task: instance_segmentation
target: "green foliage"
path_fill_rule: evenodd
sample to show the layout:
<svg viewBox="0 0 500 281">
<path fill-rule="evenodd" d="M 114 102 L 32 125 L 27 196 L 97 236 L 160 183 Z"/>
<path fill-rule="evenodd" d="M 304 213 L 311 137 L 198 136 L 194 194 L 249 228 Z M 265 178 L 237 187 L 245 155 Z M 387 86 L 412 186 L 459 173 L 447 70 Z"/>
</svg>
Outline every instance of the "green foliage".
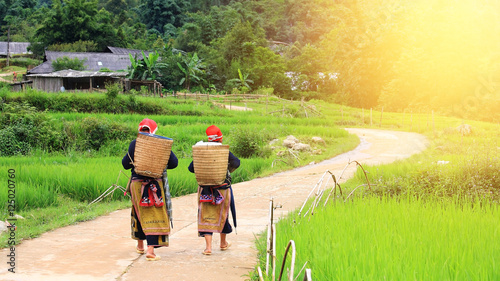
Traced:
<svg viewBox="0 0 500 281">
<path fill-rule="evenodd" d="M 106 94 L 107 98 L 111 100 L 114 100 L 122 90 L 122 85 L 119 83 L 107 82 L 106 84 L 105 82 Z"/>
<path fill-rule="evenodd" d="M 239 127 L 233 129 L 231 133 L 231 140 L 230 144 L 232 152 L 239 157 L 247 158 L 256 157 L 261 157 L 265 158 L 269 156 L 270 151 L 266 148 L 267 142 L 274 138 L 278 133 L 264 129 L 259 131 L 259 133 L 256 133 L 255 128 L 239 126 Z"/>
<path fill-rule="evenodd" d="M 64 52 L 97 52 L 98 50 L 97 44 L 93 41 L 85 41 L 79 40 L 75 42 L 63 43 L 58 43 L 47 46 L 47 50 L 51 51 Z"/>
<path fill-rule="evenodd" d="M 78 41 L 87 42 L 92 41 L 96 43 L 98 50 L 104 50 L 108 45 L 123 46 L 123 34 L 118 31 L 113 25 L 110 13 L 103 9 L 98 11 L 97 6 L 97 0 L 86 1 L 82 0 L 64 0 L 63 2 L 55 1 L 51 9 L 44 19 L 39 29 L 37 30 L 32 42 L 41 42 L 42 46 L 67 43 L 71 44 Z M 87 46 L 91 47 L 91 43 Z"/>
<path fill-rule="evenodd" d="M 31 153 L 32 149 L 37 148 L 48 152 L 60 150 L 65 147 L 66 136 L 62 131 L 62 127 L 53 120 L 44 112 L 39 112 L 33 107 L 26 103 L 12 103 L 3 105 L 3 109 L 0 115 L 0 136 L 1 140 L 0 149 L 0 156 L 27 155 Z"/>
<path fill-rule="evenodd" d="M 255 83 L 253 81 L 247 78 L 249 74 L 248 73 L 242 74 L 240 69 L 238 67 L 238 78 L 228 80 L 228 83 L 235 82 L 239 89 L 239 90 L 244 92 L 244 93 L 250 90 L 251 88 L 249 84 L 250 83 L 251 84 Z"/>
<path fill-rule="evenodd" d="M 180 53 L 177 56 L 181 57 L 182 63 L 178 62 L 177 61 L 177 65 L 182 72 L 184 73 L 184 77 L 179 81 L 179 85 L 184 84 L 189 92 L 190 86 L 193 80 L 197 82 L 201 81 L 202 79 L 201 75 L 204 73 L 205 64 L 202 61 L 198 56 L 197 53 L 192 54 L 188 54 L 184 56 Z"/>
<path fill-rule="evenodd" d="M 0 4 L 0 18 L 5 26 L 10 26 L 11 42 L 16 38 L 31 42 L 30 50 L 38 57 L 43 57 L 45 49 L 63 51 L 104 51 L 108 45 L 161 52 L 166 42 L 167 46 L 161 61 L 170 64 L 156 73 L 145 62 L 138 78 L 148 71 L 145 79 L 158 79 L 169 92 L 194 88 L 201 91 L 211 86 L 220 91 L 241 86 L 234 84 L 238 68 L 255 83 L 245 86 L 250 92 L 263 87 L 274 89 L 274 95 L 287 98 L 317 98 L 363 108 L 383 108 L 394 111 L 410 110 L 423 112 L 433 110 L 442 114 L 493 121 L 500 118 L 498 80 L 500 67 L 495 46 L 499 46 L 497 20 L 500 9 L 495 1 L 479 4 L 471 0 L 462 1 L 458 4 L 450 0 L 439 1 L 431 5 L 412 1 L 378 0 L 367 2 L 292 0 L 286 1 L 265 0 L 257 1 L 222 1 L 150 0 L 141 2 L 116 0 L 63 0 L 48 6 L 29 1 Z M 178 66 L 179 62 L 186 71 L 185 62 L 176 57 L 176 53 L 195 54 L 204 62 L 204 74 L 198 73 L 190 79 Z M 4 33 L 2 41 L 8 41 Z"/>
<path fill-rule="evenodd" d="M 81 60 L 77 58 L 76 57 L 72 59 L 66 56 L 64 56 L 58 58 L 52 62 L 52 66 L 54 70 L 54 71 L 58 71 L 67 69 L 78 70 L 85 70 L 85 66 L 84 64 L 86 60 Z"/>
<path fill-rule="evenodd" d="M 243 23 L 237 23 L 224 37 L 220 39 L 220 44 L 218 45 L 220 52 L 227 61 L 230 62 L 234 60 L 242 60 L 250 58 L 255 50 L 255 48 L 259 46 L 264 47 L 268 43 L 265 39 L 263 30 L 260 28 L 255 28 L 248 22 Z"/>
<path fill-rule="evenodd" d="M 131 62 L 131 66 L 129 69 L 129 78 L 139 80 L 155 80 L 157 76 L 161 73 L 161 70 L 167 66 L 166 64 L 158 61 L 159 57 L 159 53 L 155 51 L 150 53 L 146 56 L 143 50 L 142 53 L 142 60 L 129 54 L 129 57 Z"/>
<path fill-rule="evenodd" d="M 70 138 L 71 143 L 73 143 L 74 147 L 77 151 L 83 151 L 90 150 L 99 151 L 102 146 L 114 141 L 123 141 L 128 139 L 133 134 L 130 128 L 108 120 L 104 120 L 93 117 L 87 117 L 77 123 L 73 123 L 72 125 L 67 127 L 67 131 Z"/>
<path fill-rule="evenodd" d="M 10 59 L 10 65 L 13 65 L 25 68 L 31 68 L 38 65 L 42 63 L 42 61 L 40 60 L 30 58 L 26 57 L 16 57 L 18 58 L 14 58 Z"/>
<path fill-rule="evenodd" d="M 34 91 L 29 91 L 26 95 L 19 97 L 5 96 L 5 103 L 18 102 L 25 102 L 41 111 L 46 110 L 57 112 L 83 112 L 94 113 L 98 112 L 121 113 L 125 113 L 134 112 L 142 114 L 149 114 L 151 111 L 159 114 L 170 114 L 169 109 L 152 100 L 142 100 L 131 103 L 120 96 L 113 98 L 105 98 L 101 95 L 97 95 L 65 94 L 61 93 L 57 94 L 50 94 Z M 112 93 L 118 93 L 122 89 L 118 86 L 112 84 Z M 193 110 L 187 109 L 184 114 L 191 115 L 196 115 L 201 114 Z"/>
<path fill-rule="evenodd" d="M 146 0 L 139 6 L 137 10 L 139 13 L 143 23 L 145 23 L 148 29 L 152 29 L 161 34 L 163 34 L 165 25 L 170 24 L 175 27 L 179 27 L 183 25 L 185 20 L 185 15 L 189 7 L 189 2 L 184 0 L 176 0 L 170 1 L 164 0 L 156 1 L 150 0 Z"/>
<path fill-rule="evenodd" d="M 494 262 L 500 257 L 500 253 L 496 242 L 499 238 L 498 229 L 499 206 L 490 201 L 439 200 L 435 198 L 424 200 L 403 197 L 398 200 L 388 197 L 365 196 L 344 202 L 339 200 L 323 207 L 322 202 L 314 211 L 314 215 L 300 216 L 294 213 L 276 224 L 276 258 L 277 262 L 276 275 L 282 270 L 281 262 L 284 258 L 285 250 L 290 240 L 294 241 L 296 253 L 294 272 L 286 273 L 290 265 L 290 255 L 284 266 L 284 279 L 288 276 L 298 276 L 300 280 L 304 274 L 303 265 L 311 269 L 314 280 L 381 280 L 387 278 L 397 280 L 406 280 L 410 274 L 412 280 L 444 280 L 452 277 L 458 280 L 493 280 L 500 273 Z M 265 268 L 265 241 L 261 241 L 260 268 Z M 264 280 L 272 280 L 270 271 Z"/>
</svg>

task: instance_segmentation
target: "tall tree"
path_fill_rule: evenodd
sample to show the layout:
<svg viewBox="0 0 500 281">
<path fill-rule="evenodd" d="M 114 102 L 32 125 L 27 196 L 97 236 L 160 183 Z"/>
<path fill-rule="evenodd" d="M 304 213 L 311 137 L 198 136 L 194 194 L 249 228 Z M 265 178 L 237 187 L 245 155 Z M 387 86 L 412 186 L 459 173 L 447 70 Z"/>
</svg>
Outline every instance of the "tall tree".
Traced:
<svg viewBox="0 0 500 281">
<path fill-rule="evenodd" d="M 60 43 L 70 43 L 78 41 L 93 41 L 97 42 L 100 49 L 104 49 L 110 42 L 118 44 L 124 38 L 119 38 L 117 30 L 113 26 L 108 12 L 104 11 L 98 12 L 97 7 L 97 0 L 63 0 L 62 2 L 58 1 L 54 1 L 52 10 L 36 33 L 36 41 L 42 42 L 44 46 Z"/>
<path fill-rule="evenodd" d="M 165 25 L 170 24 L 176 27 L 180 27 L 184 24 L 185 20 L 185 13 L 189 10 L 190 2 L 186 0 L 144 0 L 143 4 L 136 9 L 137 13 L 141 15 L 142 22 L 146 24 L 147 28 L 157 30 L 161 34 L 163 34 Z"/>
</svg>

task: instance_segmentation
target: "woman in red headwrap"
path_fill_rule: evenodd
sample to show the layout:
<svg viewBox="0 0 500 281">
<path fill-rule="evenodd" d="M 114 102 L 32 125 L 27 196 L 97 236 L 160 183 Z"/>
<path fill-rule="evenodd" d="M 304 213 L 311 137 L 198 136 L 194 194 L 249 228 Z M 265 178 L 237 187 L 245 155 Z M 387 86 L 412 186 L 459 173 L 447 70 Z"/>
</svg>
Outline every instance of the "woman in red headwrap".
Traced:
<svg viewBox="0 0 500 281">
<path fill-rule="evenodd" d="M 228 219 L 229 215 L 229 208 L 231 211 L 235 228 L 236 226 L 236 213 L 234 199 L 231 184 L 231 178 L 230 173 L 237 169 L 240 165 L 240 160 L 229 151 L 228 162 L 228 170 L 224 184 L 216 187 L 210 187 L 210 194 L 204 194 L 205 188 L 201 186 L 199 190 L 200 198 L 211 197 L 211 200 L 206 200 L 200 199 L 198 213 L 198 235 L 205 238 L 206 246 L 202 254 L 207 255 L 211 255 L 212 251 L 212 238 L 213 232 L 220 233 L 220 250 L 224 251 L 229 248 L 230 244 L 226 239 L 227 234 L 233 231 Z M 221 210 L 224 218 L 215 229 L 202 229 L 200 222 L 203 216 L 201 213 L 207 211 L 213 211 L 216 209 L 219 214 Z M 214 125 L 207 127 L 206 132 L 209 142 L 215 142 L 222 143 L 223 136 L 219 128 Z M 191 173 L 194 173 L 194 165 L 192 161 L 188 168 Z M 219 193 L 226 193 L 225 197 Z M 222 207 L 225 204 L 226 208 Z"/>
<path fill-rule="evenodd" d="M 169 190 L 163 187 L 169 185 L 166 179 L 166 169 L 175 169 L 178 164 L 178 160 L 174 153 L 170 151 L 170 156 L 163 178 L 151 178 L 146 176 L 140 175 L 135 172 L 133 163 L 134 159 L 136 140 L 134 140 L 129 144 L 128 153 L 122 158 L 122 164 L 125 169 L 131 169 L 132 176 L 129 185 L 133 204 L 131 212 L 131 216 L 132 238 L 137 241 L 136 251 L 141 254 L 145 254 L 144 239 L 147 243 L 146 259 L 149 261 L 155 261 L 162 258 L 154 253 L 154 248 L 168 246 L 169 241 L 168 236 L 170 232 L 169 216 L 167 212 L 167 207 L 164 202 L 165 193 Z M 157 130 L 157 125 L 155 121 L 146 118 L 140 122 L 138 130 L 143 133 L 149 133 L 154 134 Z"/>
</svg>

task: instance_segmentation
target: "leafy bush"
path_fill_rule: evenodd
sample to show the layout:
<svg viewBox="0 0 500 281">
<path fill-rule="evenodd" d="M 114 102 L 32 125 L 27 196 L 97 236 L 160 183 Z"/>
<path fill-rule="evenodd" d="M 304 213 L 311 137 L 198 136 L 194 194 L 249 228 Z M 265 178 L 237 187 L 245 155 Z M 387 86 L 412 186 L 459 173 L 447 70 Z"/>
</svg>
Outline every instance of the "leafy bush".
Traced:
<svg viewBox="0 0 500 281">
<path fill-rule="evenodd" d="M 102 96 L 93 96 L 73 94 L 49 94 L 30 89 L 24 96 L 9 97 L 7 93 L 0 92 L 0 96 L 6 103 L 19 102 L 25 102 L 41 111 L 46 110 L 58 112 L 81 112 L 92 113 L 97 112 L 120 113 L 125 113 L 134 112 L 142 114 L 149 114 L 152 112 L 159 114 L 169 114 L 170 112 L 155 101 L 143 101 L 135 100 L 135 95 L 133 98 L 123 99 L 119 97 L 109 99 Z M 186 112 L 185 115 L 200 115 L 193 110 L 193 112 Z"/>
<path fill-rule="evenodd" d="M 250 128 L 246 127 L 239 127 L 234 129 L 231 133 L 231 151 L 236 155 L 243 158 L 250 158 L 254 156 L 263 157 L 267 157 L 272 151 L 266 147 L 266 142 L 273 138 L 272 137 L 273 133 L 264 131 L 259 132 L 258 134 Z"/>
<path fill-rule="evenodd" d="M 122 89 L 122 87 L 119 83 L 107 82 L 105 84 L 106 92 L 106 96 L 110 99 L 115 99 L 118 95 Z"/>
<path fill-rule="evenodd" d="M 84 62 L 87 60 L 83 59 L 85 60 L 80 60 L 77 58 L 71 59 L 67 56 L 63 56 L 63 57 L 58 58 L 52 62 L 52 66 L 54 70 L 54 71 L 58 71 L 66 69 L 79 70 L 85 70 Z"/>
<path fill-rule="evenodd" d="M 48 116 L 43 112 L 37 112 L 35 108 L 26 103 L 3 104 L 3 110 L 0 116 L 1 143 L 0 152 L 0 156 L 9 156 L 21 154 L 25 155 L 29 154 L 33 147 L 48 151 L 55 151 L 63 149 L 66 137 L 62 130 L 60 124 L 59 126 Z"/>
<path fill-rule="evenodd" d="M 15 134 L 15 133 L 12 127 L 8 127 L 1 130 L 0 131 L 0 156 L 11 156 L 19 154 L 22 154 L 20 148 L 25 145 L 22 144 L 25 142 L 20 142 Z"/>
<path fill-rule="evenodd" d="M 42 61 L 40 60 L 23 57 L 18 57 L 20 58 L 15 58 L 11 59 L 10 63 L 11 65 L 15 65 L 21 67 L 27 68 L 31 67 L 36 66 L 42 63 Z"/>
<path fill-rule="evenodd" d="M 95 117 L 87 117 L 81 121 L 73 124 L 67 128 L 68 133 L 71 137 L 71 142 L 76 150 L 81 151 L 93 150 L 97 151 L 109 142 L 114 141 L 118 141 L 129 140 L 131 135 L 133 135 L 133 131 L 129 128 L 114 122 L 111 122 L 105 119 L 99 119 Z"/>
</svg>

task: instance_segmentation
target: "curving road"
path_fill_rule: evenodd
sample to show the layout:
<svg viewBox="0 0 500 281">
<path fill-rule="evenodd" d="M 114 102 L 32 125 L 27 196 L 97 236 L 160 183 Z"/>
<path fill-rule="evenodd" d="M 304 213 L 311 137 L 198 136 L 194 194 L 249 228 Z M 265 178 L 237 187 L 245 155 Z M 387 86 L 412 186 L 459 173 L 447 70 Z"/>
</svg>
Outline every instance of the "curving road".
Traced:
<svg viewBox="0 0 500 281">
<path fill-rule="evenodd" d="M 205 256 L 200 253 L 204 248 L 204 239 L 197 237 L 196 210 L 196 199 L 194 194 L 173 199 L 174 217 L 174 228 L 170 240 L 170 247 L 157 249 L 156 253 L 162 256 L 162 261 L 149 262 L 135 252 L 135 243 L 130 237 L 130 210 L 120 210 L 94 220 L 58 229 L 44 234 L 38 238 L 26 241 L 16 247 L 16 273 L 7 272 L 8 249 L 1 250 L 2 262 L 4 270 L 0 271 L 0 280 L 24 280 L 31 281 L 48 280 L 52 281 L 67 280 L 204 280 L 246 280 L 248 272 L 255 268 L 257 251 L 254 247 L 255 236 L 267 228 L 269 200 L 272 196 L 275 203 L 280 204 L 284 207 L 276 210 L 275 217 L 280 217 L 301 206 L 311 189 L 327 169 L 338 178 L 349 160 L 371 165 L 382 164 L 406 158 L 425 149 L 428 143 L 424 136 L 412 133 L 365 129 L 346 129 L 351 133 L 358 135 L 361 141 L 360 145 L 354 150 L 317 164 L 233 185 L 237 209 L 238 222 L 237 235 L 231 233 L 227 239 L 233 244 L 229 250 L 223 252 L 218 250 L 218 235 L 214 236 L 212 256 Z M 344 172 L 342 182 L 351 177 L 355 171 L 355 166 L 351 165 Z"/>
</svg>

